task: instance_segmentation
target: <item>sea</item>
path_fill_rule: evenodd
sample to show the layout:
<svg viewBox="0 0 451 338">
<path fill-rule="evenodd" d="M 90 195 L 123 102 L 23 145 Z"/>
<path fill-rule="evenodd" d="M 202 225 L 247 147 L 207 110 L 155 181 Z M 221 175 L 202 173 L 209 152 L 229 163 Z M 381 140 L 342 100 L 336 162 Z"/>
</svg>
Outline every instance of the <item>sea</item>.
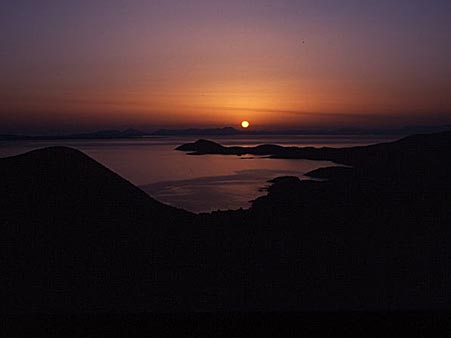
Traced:
<svg viewBox="0 0 451 338">
<path fill-rule="evenodd" d="M 66 146 L 78 149 L 85 153 L 140 188 L 154 198 L 164 203 L 198 213 L 219 210 L 231 210 L 250 207 L 251 201 L 265 194 L 265 190 L 269 185 L 268 181 L 279 176 L 296 176 L 302 179 L 309 179 L 303 175 L 314 169 L 336 165 L 332 162 L 292 159 L 273 159 L 262 156 L 208 155 L 194 156 L 174 149 L 181 144 L 197 141 L 195 136 L 169 137 L 147 137 L 132 139 L 24 141 L 0 141 L 0 157 L 8 157 L 24 153 L 39 148 L 55 146 Z M 277 144 L 285 146 L 342 147 L 359 146 L 391 141 L 400 137 L 392 135 L 342 135 L 338 136 L 320 135 L 272 136 L 209 136 L 208 139 L 227 146 L 253 146 L 261 144 Z"/>
</svg>

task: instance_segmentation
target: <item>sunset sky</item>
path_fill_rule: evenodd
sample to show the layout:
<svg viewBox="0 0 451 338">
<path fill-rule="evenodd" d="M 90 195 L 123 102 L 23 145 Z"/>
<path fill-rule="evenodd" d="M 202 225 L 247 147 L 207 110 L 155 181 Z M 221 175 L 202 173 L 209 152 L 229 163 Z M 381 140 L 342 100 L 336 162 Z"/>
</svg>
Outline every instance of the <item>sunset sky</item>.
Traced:
<svg viewBox="0 0 451 338">
<path fill-rule="evenodd" d="M 332 0 L 231 0 L 227 1 L 207 0 L 100 0 L 94 1 L 38 0 L 3 0 L 0 4 L 0 132 L 45 132 L 87 130 L 111 128 L 208 127 L 238 126 L 242 120 L 249 120 L 253 129 L 333 127 L 392 127 L 420 124 L 450 124 L 451 117 L 451 0 L 425 0 Z"/>
</svg>

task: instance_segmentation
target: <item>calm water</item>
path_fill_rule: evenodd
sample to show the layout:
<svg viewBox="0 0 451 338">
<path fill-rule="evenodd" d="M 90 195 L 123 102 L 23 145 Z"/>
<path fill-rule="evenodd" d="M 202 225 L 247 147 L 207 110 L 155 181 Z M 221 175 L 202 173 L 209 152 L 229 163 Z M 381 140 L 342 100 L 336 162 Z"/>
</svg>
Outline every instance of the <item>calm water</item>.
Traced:
<svg viewBox="0 0 451 338">
<path fill-rule="evenodd" d="M 0 157 L 16 155 L 30 150 L 48 146 L 63 145 L 76 148 L 86 153 L 162 202 L 196 212 L 223 209 L 249 208 L 249 201 L 263 194 L 260 190 L 267 185 L 267 180 L 280 176 L 287 175 L 302 177 L 304 173 L 322 167 L 333 165 L 333 163 L 325 161 L 291 160 L 270 159 L 252 156 L 223 156 L 219 155 L 189 156 L 173 149 L 178 145 L 196 140 L 192 137 L 158 137 L 152 138 L 125 140 L 27 141 L 13 142 L 0 142 Z M 236 145 L 251 146 L 264 143 L 270 143 L 284 145 L 311 146 L 319 147 L 326 146 L 338 147 L 371 144 L 390 140 L 397 137 L 384 138 L 369 136 L 297 136 L 262 136 L 258 137 L 208 137 L 225 145 Z"/>
</svg>

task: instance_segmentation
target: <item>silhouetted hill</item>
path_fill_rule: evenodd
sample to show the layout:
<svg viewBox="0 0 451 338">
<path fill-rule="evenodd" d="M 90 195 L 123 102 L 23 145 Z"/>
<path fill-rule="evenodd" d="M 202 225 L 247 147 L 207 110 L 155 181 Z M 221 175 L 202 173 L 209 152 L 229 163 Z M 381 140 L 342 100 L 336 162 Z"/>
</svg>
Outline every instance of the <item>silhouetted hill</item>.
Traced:
<svg viewBox="0 0 451 338">
<path fill-rule="evenodd" d="M 172 136 L 179 135 L 177 136 L 209 135 L 237 135 L 243 132 L 231 127 L 226 127 L 222 128 L 209 128 L 203 129 L 199 128 L 179 129 L 160 129 L 152 133 L 152 135 L 161 136 Z"/>
<path fill-rule="evenodd" d="M 194 142 L 196 143 L 182 145 L 176 148 L 176 150 L 187 151 L 195 151 L 197 155 L 198 154 L 209 154 L 207 153 L 222 154 L 224 151 L 225 147 L 215 142 L 207 140 L 201 139 Z"/>
<path fill-rule="evenodd" d="M 140 298 L 146 295 L 137 289 L 153 272 L 154 254 L 172 240 L 163 234 L 175 223 L 181 236 L 192 221 L 192 214 L 167 206 L 155 200 L 125 180 L 77 150 L 61 147 L 33 151 L 19 156 L 0 159 L 0 222 L 1 226 L 0 235 L 3 243 L 2 274 L 2 302 L 6 309 L 29 312 L 66 310 L 81 311 L 111 308 L 127 308 L 127 304 L 136 303 L 135 309 L 139 308 Z M 166 263 L 170 261 L 169 254 L 163 259 Z M 151 282 L 147 282 L 151 293 Z"/>
<path fill-rule="evenodd" d="M 225 147 L 215 142 L 208 140 L 200 139 L 193 143 L 188 143 L 177 147 L 176 150 L 191 152 L 188 154 L 193 155 L 215 154 L 230 155 L 243 155 L 249 153 L 257 155 L 261 155 L 274 154 L 284 150 L 285 148 L 275 145 L 260 145 L 256 147 L 251 148 L 239 147 Z"/>
<path fill-rule="evenodd" d="M 64 136 L 59 136 L 59 138 L 82 139 L 99 139 L 122 138 L 132 138 L 141 137 L 147 135 L 147 133 L 134 129 L 127 129 L 122 131 L 118 130 L 103 130 L 90 133 L 71 134 Z"/>
<path fill-rule="evenodd" d="M 38 136 L 18 135 L 0 135 L 0 141 L 30 140 L 45 140 L 86 139 L 115 139 L 134 138 L 143 137 L 149 134 L 135 129 L 127 129 L 122 131 L 118 130 L 101 130 L 93 132 L 72 134 L 62 135 L 42 135 Z"/>
<path fill-rule="evenodd" d="M 293 176 L 274 179 L 266 195 L 255 200 L 250 209 L 195 215 L 161 204 L 82 153 L 68 148 L 50 148 L 0 160 L 0 214 L 2 253 L 0 280 L 3 312 L 22 311 L 31 312 L 164 311 L 249 311 L 451 309 L 451 211 L 451 133 L 414 136 L 386 144 L 341 149 L 287 148 L 269 145 L 251 148 L 229 148 L 203 141 L 189 149 L 230 153 L 253 153 L 288 158 L 307 158 L 332 160 L 350 166 L 325 169 L 309 173 L 322 181 L 302 181 Z"/>
</svg>

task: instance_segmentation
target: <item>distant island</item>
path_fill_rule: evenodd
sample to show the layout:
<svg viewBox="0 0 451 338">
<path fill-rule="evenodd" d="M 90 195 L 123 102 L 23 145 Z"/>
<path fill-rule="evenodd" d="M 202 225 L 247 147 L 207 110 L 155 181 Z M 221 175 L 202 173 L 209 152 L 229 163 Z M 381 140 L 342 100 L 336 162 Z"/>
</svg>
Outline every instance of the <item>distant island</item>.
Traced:
<svg viewBox="0 0 451 338">
<path fill-rule="evenodd" d="M 291 159 L 327 160 L 347 165 L 355 165 L 360 167 L 367 165 L 373 168 L 379 164 L 384 163 L 387 158 L 395 160 L 397 155 L 403 155 L 402 151 L 407 152 L 412 152 L 419 151 L 419 147 L 438 147 L 448 145 L 446 142 L 451 132 L 444 132 L 435 135 L 433 139 L 427 135 L 416 135 L 403 138 L 397 141 L 364 146 L 346 147 L 342 148 L 324 147 L 319 148 L 313 147 L 285 147 L 277 145 L 267 144 L 251 147 L 246 147 L 234 146 L 226 147 L 220 144 L 210 140 L 200 139 L 193 143 L 188 143 L 178 146 L 175 150 L 187 152 L 190 155 L 205 155 L 209 154 L 232 155 L 253 155 L 268 156 L 272 158 Z M 432 139 L 433 144 L 430 143 Z"/>
<path fill-rule="evenodd" d="M 307 129 L 303 130 L 299 129 L 291 130 L 240 130 L 232 127 L 216 128 L 198 128 L 176 129 L 161 129 L 150 131 L 143 131 L 131 128 L 123 130 L 102 130 L 91 132 L 55 135 L 32 135 L 10 134 L 0 134 L 0 141 L 31 140 L 66 140 L 89 139 L 128 139 L 148 137 L 185 136 L 242 136 L 285 135 L 337 135 L 407 135 L 415 133 L 428 133 L 444 131 L 451 129 L 450 125 L 442 126 L 414 126 L 391 129 L 363 129 L 356 128 L 318 129 Z"/>
</svg>

